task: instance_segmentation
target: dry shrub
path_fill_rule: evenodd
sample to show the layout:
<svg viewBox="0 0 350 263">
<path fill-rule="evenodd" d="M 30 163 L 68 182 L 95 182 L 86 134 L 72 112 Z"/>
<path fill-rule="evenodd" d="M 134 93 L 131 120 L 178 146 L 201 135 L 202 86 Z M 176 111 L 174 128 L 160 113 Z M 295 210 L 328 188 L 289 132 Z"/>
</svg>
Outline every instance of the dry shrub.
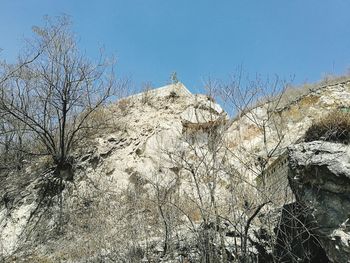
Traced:
<svg viewBox="0 0 350 263">
<path fill-rule="evenodd" d="M 171 91 L 169 95 L 166 97 L 173 102 L 178 98 L 180 97 L 175 91 Z"/>
<path fill-rule="evenodd" d="M 318 140 L 333 142 L 340 142 L 346 144 L 350 144 L 350 113 L 345 112 L 338 110 L 336 110 L 327 115 L 327 116 L 312 124 L 310 128 L 306 132 L 305 137 L 305 141 L 308 142 Z"/>
<path fill-rule="evenodd" d="M 128 112 L 129 109 L 132 105 L 131 100 L 128 98 L 124 98 L 126 99 L 121 99 L 117 104 L 118 109 L 119 109 L 122 114 L 123 115 L 125 116 Z"/>
<path fill-rule="evenodd" d="M 96 137 L 96 135 L 106 132 L 106 129 L 109 127 L 110 121 L 113 117 L 108 107 L 100 107 L 102 108 L 98 108 L 92 112 L 91 113 L 85 121 L 85 123 L 84 128 L 83 128 L 79 131 L 78 136 L 83 139 L 84 138 L 92 138 Z"/>
<path fill-rule="evenodd" d="M 151 105 L 152 93 L 151 95 L 152 85 L 150 82 L 147 82 L 143 84 L 142 93 L 141 102 L 142 104 L 146 104 Z"/>
</svg>

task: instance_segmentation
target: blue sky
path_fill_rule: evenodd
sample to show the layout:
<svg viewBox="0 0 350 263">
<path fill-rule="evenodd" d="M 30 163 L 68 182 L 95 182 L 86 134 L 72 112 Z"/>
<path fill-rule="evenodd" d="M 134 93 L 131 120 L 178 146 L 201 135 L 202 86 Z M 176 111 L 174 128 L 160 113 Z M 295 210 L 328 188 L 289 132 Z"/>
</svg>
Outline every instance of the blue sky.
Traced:
<svg viewBox="0 0 350 263">
<path fill-rule="evenodd" d="M 282 78 L 290 79 L 294 75 L 295 83 L 312 82 L 320 79 L 326 74 L 341 74 L 346 72 L 350 66 L 350 0 L 195 0 L 84 0 L 0 0 L 0 46 L 3 50 L 0 56 L 8 60 L 13 60 L 20 49 L 23 38 L 31 36 L 31 26 L 43 24 L 43 15 L 55 16 L 64 13 L 72 16 L 74 32 L 79 36 L 81 49 L 86 51 L 88 56 L 95 57 L 100 46 L 104 46 L 108 53 L 117 56 L 117 73 L 121 76 L 130 76 L 137 85 L 150 81 L 155 87 L 167 84 L 171 72 L 176 71 L 180 80 L 193 91 L 200 91 L 205 78 L 226 78 L 241 66 L 247 74 L 253 76 L 257 74 L 264 76 L 278 75 Z"/>
</svg>

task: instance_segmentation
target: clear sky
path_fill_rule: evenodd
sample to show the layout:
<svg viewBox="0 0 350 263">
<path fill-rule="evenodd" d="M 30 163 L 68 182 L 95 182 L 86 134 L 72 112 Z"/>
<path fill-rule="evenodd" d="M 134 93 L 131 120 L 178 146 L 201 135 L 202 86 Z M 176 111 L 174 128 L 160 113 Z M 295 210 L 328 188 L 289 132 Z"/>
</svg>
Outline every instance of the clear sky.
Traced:
<svg viewBox="0 0 350 263">
<path fill-rule="evenodd" d="M 65 13 L 72 17 L 74 30 L 80 38 L 80 47 L 91 57 L 96 56 L 99 47 L 103 45 L 109 54 L 115 54 L 118 60 L 117 71 L 120 76 L 130 76 L 136 84 L 151 81 L 155 87 L 167 84 L 171 72 L 176 71 L 180 80 L 192 91 L 199 91 L 206 77 L 219 78 L 226 78 L 240 66 L 250 75 L 260 74 L 264 76 L 278 75 L 288 79 L 295 74 L 295 83 L 311 82 L 321 79 L 326 73 L 339 74 L 347 72 L 350 66 L 350 0 L 344 0 L 172 0 L 23 0 L 0 0 L 0 46 L 3 50 L 0 54 L 2 58 L 13 60 L 20 48 L 23 37 L 31 37 L 31 25 L 42 25 L 44 15 L 56 16 Z"/>
</svg>

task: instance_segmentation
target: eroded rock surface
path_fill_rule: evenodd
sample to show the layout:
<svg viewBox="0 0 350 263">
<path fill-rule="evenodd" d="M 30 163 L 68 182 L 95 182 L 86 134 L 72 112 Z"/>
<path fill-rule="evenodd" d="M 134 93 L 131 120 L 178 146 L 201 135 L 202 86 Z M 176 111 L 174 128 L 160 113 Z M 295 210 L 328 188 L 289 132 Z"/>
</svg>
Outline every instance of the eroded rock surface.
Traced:
<svg viewBox="0 0 350 263">
<path fill-rule="evenodd" d="M 228 117 L 221 107 L 205 95 L 193 95 L 182 84 L 178 83 L 126 98 L 103 110 L 103 116 L 110 125 L 109 130 L 97 131 L 94 137 L 82 143 L 81 147 L 74 152 L 74 180 L 65 182 L 62 191 L 49 193 L 56 187 L 50 170 L 46 171 L 44 160 L 36 160 L 23 171 L 1 177 L 0 194 L 0 260 L 8 257 L 10 262 L 26 258 L 31 262 L 68 262 L 66 256 L 69 255 L 71 262 L 86 262 L 96 257 L 104 257 L 104 254 L 127 254 L 132 245 L 127 242 L 134 237 L 127 236 L 130 231 L 127 227 L 134 228 L 139 232 L 138 221 L 145 221 L 134 214 L 135 206 L 125 207 L 126 202 L 145 202 L 149 192 L 154 190 L 155 185 L 177 183 L 174 179 L 178 177 L 179 168 L 173 165 L 169 152 L 181 152 L 189 149 L 188 139 L 183 139 L 188 134 L 205 139 L 205 130 L 210 127 L 223 124 Z M 151 208 L 142 210 L 142 215 L 151 222 L 157 208 L 153 202 Z M 158 227 L 149 226 L 151 230 L 146 229 L 156 244 L 161 232 Z M 125 228 L 125 233 L 119 229 Z M 127 218 L 127 214 L 133 215 Z"/>
<path fill-rule="evenodd" d="M 153 250 L 158 252 L 160 258 L 163 236 L 162 222 L 154 216 L 158 213 L 157 201 L 148 194 L 159 189 L 175 189 L 179 196 L 179 206 L 193 222 L 192 228 L 200 229 L 200 212 L 187 200 L 196 199 L 194 183 L 189 179 L 191 169 L 184 169 L 178 159 L 190 165 L 197 162 L 199 173 L 207 175 L 204 164 L 208 163 L 208 153 L 214 149 L 208 141 L 219 141 L 225 146 L 218 150 L 215 160 L 220 172 L 212 174 L 217 176 L 216 199 L 223 211 L 230 211 L 229 218 L 248 218 L 239 210 L 231 209 L 230 205 L 254 207 L 253 201 L 257 199 L 256 193 L 242 183 L 248 181 L 253 187 L 256 175 L 260 173 L 258 160 L 274 149 L 271 161 L 278 157 L 282 150 L 295 141 L 315 118 L 346 103 L 339 98 L 349 99 L 349 83 L 316 90 L 281 109 L 274 108 L 271 119 L 267 122 L 271 107 L 266 104 L 253 109 L 251 113 L 230 122 L 226 113 L 209 96 L 192 94 L 180 83 L 126 98 L 103 110 L 101 117 L 105 118 L 111 128 L 97 132 L 93 138 L 83 142 L 81 148 L 74 153 L 74 180 L 65 184 L 61 193 L 50 192 L 50 170 L 44 177 L 40 162 L 31 164 L 22 174 L 1 178 L 0 198 L 0 256 L 9 256 L 14 253 L 13 261 L 25 256 L 32 262 L 90 262 L 99 258 L 104 262 L 116 262 L 105 258 L 115 254 L 115 258 L 127 257 L 129 252 L 141 260 L 145 255 L 141 253 L 144 240 L 150 243 Z M 322 236 L 321 243 L 335 263 L 348 253 L 348 243 L 349 179 L 349 151 L 345 146 L 337 145 L 338 149 L 316 151 L 316 146 L 307 150 L 296 147 L 291 150 L 294 155 L 295 172 L 301 174 L 292 178 L 299 199 L 310 207 L 313 218 L 318 225 L 317 234 Z M 271 242 L 264 239 L 265 234 L 260 238 L 252 238 L 259 227 L 252 224 L 248 233 L 254 257 L 271 256 Z M 176 217 L 179 222 L 179 228 L 176 234 L 177 241 L 185 251 L 197 247 L 184 224 L 189 220 L 180 213 Z M 228 251 L 237 244 L 238 234 L 228 229 L 226 237 Z M 210 177 L 204 177 L 200 189 L 205 197 L 209 197 L 209 190 L 212 186 L 205 181 Z M 279 141 L 277 134 L 271 123 L 281 123 L 282 136 Z M 271 126 L 266 131 L 266 145 L 263 144 L 262 122 Z M 236 189 L 237 196 L 231 196 L 232 189 Z M 167 210 L 174 214 L 171 205 Z M 158 200 L 158 205 L 164 205 L 162 200 Z M 187 255 L 201 253 L 190 251 Z M 135 240 L 141 241 L 135 248 Z M 306 168 L 313 172 L 303 172 Z M 266 250 L 264 243 L 269 243 Z"/>
<path fill-rule="evenodd" d="M 313 141 L 315 142 L 301 143 L 293 146 L 289 148 L 289 157 L 290 165 L 289 178 L 292 189 L 297 199 L 307 210 L 308 220 L 313 226 L 310 232 L 317 236 L 323 248 L 332 262 L 350 262 L 350 157 L 350 147 L 339 143 L 333 143 L 321 141 Z"/>
</svg>

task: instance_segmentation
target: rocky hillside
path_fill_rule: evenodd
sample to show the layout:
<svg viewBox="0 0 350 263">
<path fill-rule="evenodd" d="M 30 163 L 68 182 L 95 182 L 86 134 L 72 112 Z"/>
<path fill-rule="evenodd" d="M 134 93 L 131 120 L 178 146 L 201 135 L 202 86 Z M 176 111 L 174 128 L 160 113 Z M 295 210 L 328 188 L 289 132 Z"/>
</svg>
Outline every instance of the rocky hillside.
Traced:
<svg viewBox="0 0 350 263">
<path fill-rule="evenodd" d="M 228 145 L 237 155 L 243 156 L 240 163 L 256 163 L 256 167 L 247 169 L 248 171 L 243 168 L 243 173 L 250 174 L 252 180 L 261 174 L 261 165 L 265 168 L 280 156 L 285 151 L 288 146 L 302 138 L 305 132 L 310 125 L 333 110 L 339 109 L 346 111 L 350 111 L 350 80 L 346 79 L 340 79 L 329 84 L 308 86 L 297 89 L 290 89 L 272 98 L 267 99 L 267 102 L 250 110 L 241 117 L 237 116 L 229 128 L 227 134 L 229 142 Z"/>
<path fill-rule="evenodd" d="M 225 112 L 206 95 L 193 95 L 180 83 L 126 98 L 103 110 L 103 118 L 110 124 L 108 130 L 99 131 L 89 140 L 81 143 L 81 147 L 75 151 L 74 177 L 72 182 L 66 182 L 61 197 L 58 193 L 57 186 L 51 177 L 50 169 L 44 170 L 46 160 L 39 159 L 37 163 L 31 164 L 24 171 L 7 175 L 0 189 L 2 198 L 0 220 L 0 251 L 3 256 L 19 255 L 24 258 L 27 253 L 23 247 L 35 247 L 35 252 L 29 252 L 29 260 L 39 260 L 47 254 L 54 253 L 47 258 L 59 258 L 61 254 L 70 256 L 72 260 L 93 258 L 106 247 L 111 246 L 109 238 L 115 240 L 119 226 L 114 226 L 115 218 L 126 216 L 138 200 L 144 194 L 146 205 L 141 210 L 149 209 L 147 216 L 157 216 L 157 211 L 146 206 L 155 206 L 154 200 L 149 200 L 148 193 L 167 184 L 178 184 L 177 179 L 181 169 L 175 157 L 189 149 L 189 137 L 196 136 L 205 142 L 206 128 L 224 124 L 228 118 Z M 95 248 L 83 248 L 73 253 L 77 242 L 91 242 Z M 98 223 L 102 224 L 97 237 L 92 230 Z M 127 253 L 127 248 L 132 240 L 128 239 L 120 249 Z M 158 226 L 152 231 L 155 239 L 159 233 Z M 64 229 L 56 224 L 58 220 L 64 225 Z M 134 223 L 135 218 L 123 218 Z M 94 243 L 103 242 L 103 247 Z M 182 188 L 188 188 L 184 182 Z M 127 205 L 127 198 L 132 199 Z M 122 234 L 117 238 L 124 239 Z M 58 235 L 60 242 L 55 240 Z M 55 252 L 48 252 L 53 248 Z M 125 220 L 124 225 L 129 225 Z M 139 196 L 127 196 L 130 194 Z M 158 223 L 150 222 L 150 225 Z M 142 234 L 142 240 L 146 235 Z M 86 215 L 91 213 L 91 217 Z"/>
<path fill-rule="evenodd" d="M 293 143 L 301 138 L 311 123 L 333 109 L 347 110 L 350 106 L 350 80 L 311 89 L 307 93 L 296 96 L 287 92 L 280 97 L 275 98 L 230 120 L 226 112 L 207 95 L 193 95 L 180 83 L 128 97 L 104 109 L 96 118 L 107 123 L 109 128 L 101 130 L 81 143 L 74 153 L 74 176 L 61 183 L 52 175 L 52 169 L 43 157 L 27 165 L 25 169 L 1 176 L 0 197 L 0 259 L 9 262 L 217 262 L 251 262 L 272 261 L 276 254 L 279 235 L 274 232 L 282 208 L 274 206 L 273 192 L 256 188 L 256 177 L 263 175 L 265 170 Z M 328 247 L 332 234 L 327 232 L 328 239 L 321 240 L 322 247 L 336 263 L 340 256 L 348 253 L 346 246 L 340 244 L 344 238 L 343 233 L 337 245 L 341 251 L 339 255 Z M 295 190 L 300 201 L 307 195 Z"/>
</svg>

